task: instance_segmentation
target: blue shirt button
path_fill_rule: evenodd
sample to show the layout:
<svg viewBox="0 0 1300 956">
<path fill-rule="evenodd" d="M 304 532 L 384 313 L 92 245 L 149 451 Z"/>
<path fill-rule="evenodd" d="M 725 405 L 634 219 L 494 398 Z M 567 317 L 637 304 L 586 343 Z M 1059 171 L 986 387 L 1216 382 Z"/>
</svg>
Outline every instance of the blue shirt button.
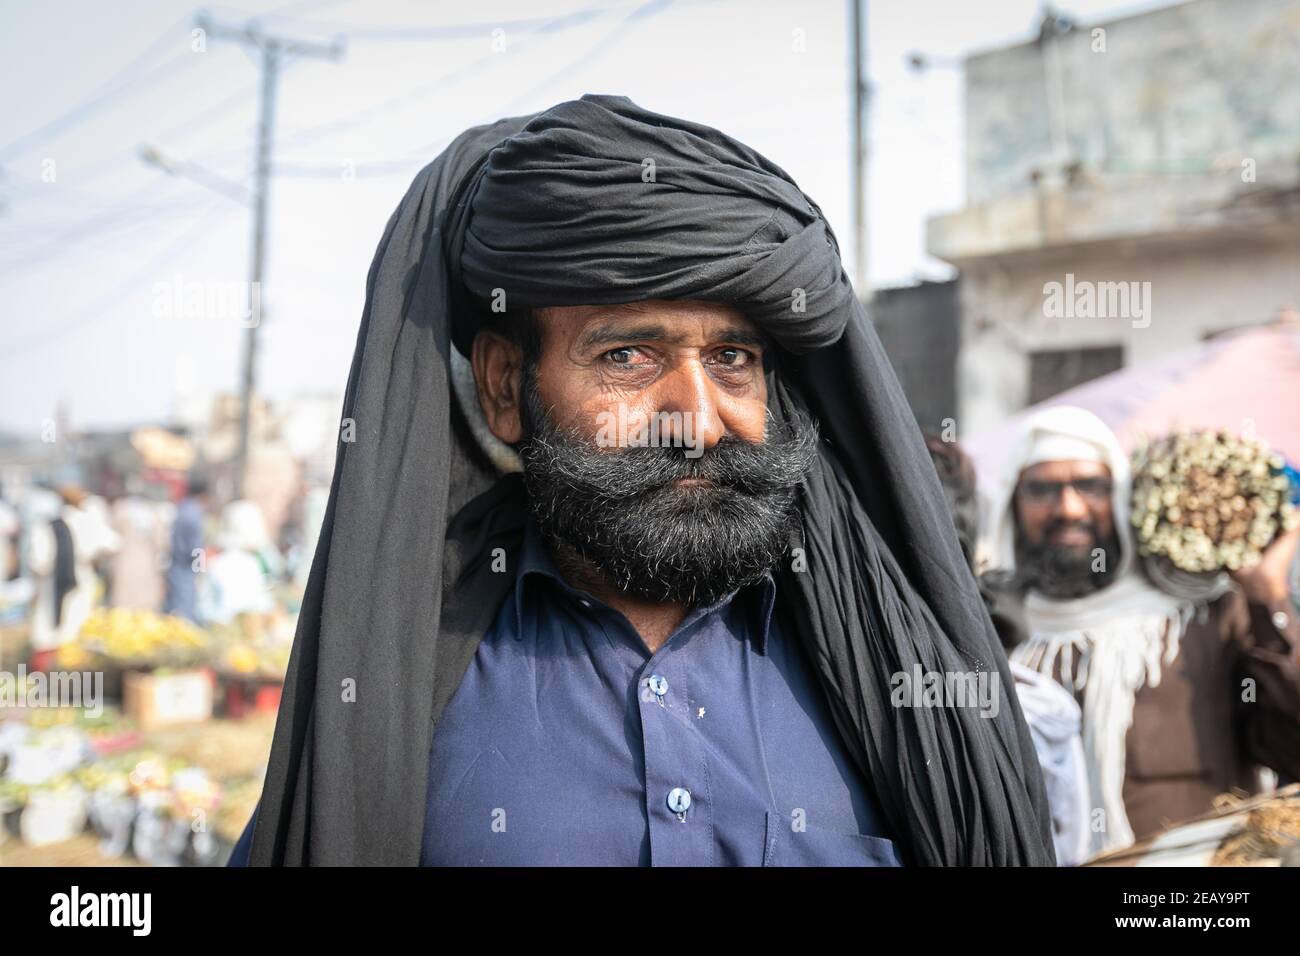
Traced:
<svg viewBox="0 0 1300 956">
<path fill-rule="evenodd" d="M 671 790 L 668 795 L 667 800 L 668 807 L 676 814 L 684 814 L 691 804 L 691 797 L 690 792 L 686 789 L 678 787 Z"/>
<path fill-rule="evenodd" d="M 663 697 L 666 693 L 668 685 L 666 679 L 660 675 L 654 674 L 649 677 L 647 682 L 650 690 L 658 697 Z"/>
</svg>

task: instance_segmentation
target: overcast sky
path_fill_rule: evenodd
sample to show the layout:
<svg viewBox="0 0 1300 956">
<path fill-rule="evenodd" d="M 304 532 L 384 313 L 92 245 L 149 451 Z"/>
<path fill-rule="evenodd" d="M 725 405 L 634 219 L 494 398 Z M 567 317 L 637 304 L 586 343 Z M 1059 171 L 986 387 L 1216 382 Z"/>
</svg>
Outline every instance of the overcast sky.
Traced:
<svg viewBox="0 0 1300 956">
<path fill-rule="evenodd" d="M 848 6 L 844 0 L 548 0 L 459 3 L 369 0 L 300 0 L 206 7 L 215 22 L 237 26 L 256 16 L 266 30 L 319 41 L 346 34 L 346 52 L 338 62 L 302 58 L 281 71 L 276 114 L 276 177 L 271 196 L 260 382 L 272 399 L 307 392 L 343 392 L 363 301 L 366 272 L 382 229 L 414 174 L 465 127 L 541 109 L 588 92 L 625 94 L 649 109 L 713 125 L 754 147 L 788 171 L 827 214 L 850 264 Z M 203 53 L 191 50 L 194 8 L 171 0 L 0 2 L 0 330 L 0 430 L 34 435 L 62 400 L 75 427 L 110 427 L 169 419 L 179 399 L 236 387 L 241 330 L 235 318 L 189 318 L 159 291 L 242 282 L 248 274 L 250 220 L 248 208 L 214 190 L 143 164 L 136 153 L 146 143 L 233 183 L 250 183 L 260 67 L 248 48 L 210 35 Z M 962 206 L 961 55 L 1032 38 L 1040 14 L 1037 0 L 878 0 L 870 4 L 869 45 L 872 86 L 869 275 L 878 286 L 950 274 L 923 250 L 926 217 Z M 1170 4 L 1076 0 L 1063 9 L 1086 23 Z M 918 74 L 905 64 L 913 49 L 932 55 L 936 68 Z"/>
</svg>

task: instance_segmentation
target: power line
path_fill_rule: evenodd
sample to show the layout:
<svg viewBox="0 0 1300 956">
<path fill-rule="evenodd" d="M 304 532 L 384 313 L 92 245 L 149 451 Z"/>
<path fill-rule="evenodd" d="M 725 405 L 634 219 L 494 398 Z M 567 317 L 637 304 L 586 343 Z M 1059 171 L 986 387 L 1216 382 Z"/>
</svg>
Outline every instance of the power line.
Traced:
<svg viewBox="0 0 1300 956">
<path fill-rule="evenodd" d="M 326 135 L 374 121 L 377 116 L 431 90 L 462 79 L 498 57 L 491 53 L 430 82 L 352 115 L 295 131 L 284 139 L 289 142 L 312 141 Z M 479 24 L 437 29 L 462 30 L 466 36 L 482 36 L 485 30 L 498 27 L 527 31 L 535 36 L 568 30 L 604 15 L 627 10 L 622 8 L 590 8 L 559 17 L 511 21 L 489 25 Z M 562 79 L 596 53 L 611 46 L 635 21 L 655 15 L 673 4 L 673 0 L 650 0 L 629 10 L 608 33 L 580 55 L 531 90 L 531 94 Z M 409 157 L 356 164 L 355 173 L 363 176 L 396 174 L 428 160 L 428 151 L 436 146 L 445 146 L 451 137 L 445 136 L 414 149 Z M 116 209 L 74 227 L 55 238 L 55 243 L 66 240 L 74 242 L 93 234 L 97 224 L 102 232 L 113 228 L 105 221 L 117 214 L 122 205 L 128 205 L 148 189 L 135 192 Z M 322 164 L 274 164 L 274 175 L 306 177 L 338 176 L 343 171 L 336 167 L 328 172 Z M 243 90 L 220 101 L 203 114 L 178 125 L 184 135 L 190 135 L 209 115 L 219 115 L 237 105 Z M 38 340 L 27 340 L 6 351 L 10 355 L 39 344 Z M 250 29 L 239 31 L 245 38 L 258 34 Z M 74 326 L 70 325 L 54 334 L 60 336 Z M 78 326 L 91 316 L 87 315 L 76 320 Z M 119 71 L 119 76 L 127 74 L 129 67 Z M 509 112 L 508 105 L 497 112 Z M 144 58 L 143 53 L 132 65 Z M 141 225 L 137 220 L 128 225 Z"/>
<path fill-rule="evenodd" d="M 153 138 L 161 141 L 170 140 L 174 141 L 187 139 L 214 118 L 224 115 L 238 106 L 243 105 L 256 89 L 256 84 L 250 84 L 235 90 L 221 100 L 199 113 L 169 127 L 158 133 Z"/>
<path fill-rule="evenodd" d="M 308 163 L 275 163 L 273 173 L 276 178 L 319 179 L 372 178 L 409 173 L 416 164 L 428 161 L 414 156 L 409 157 L 345 164 L 341 161 Z"/>
<path fill-rule="evenodd" d="M 343 0 L 294 0 L 268 14 L 254 17 L 252 23 L 259 23 L 264 20 L 275 19 L 282 19 L 293 20 L 300 17 L 302 8 L 306 9 L 335 6 Z"/>
<path fill-rule="evenodd" d="M 241 28 L 219 25 L 200 15 L 197 24 L 214 37 L 230 39 L 251 46 L 260 53 L 262 76 L 253 196 L 253 226 L 250 271 L 250 323 L 246 326 L 242 367 L 241 414 L 234 477 L 234 496 L 240 499 L 243 495 L 251 426 L 251 410 L 256 381 L 256 365 L 261 314 L 261 290 L 265 260 L 267 211 L 272 163 L 275 97 L 280 68 L 285 55 L 337 59 L 342 55 L 342 44 L 338 40 L 326 46 L 268 33 L 251 24 Z"/>
<path fill-rule="evenodd" d="M 162 44 L 175 41 L 173 34 L 177 26 L 184 24 L 187 20 L 182 20 L 168 28 L 140 54 L 108 80 L 104 90 L 60 116 L 0 148 L 0 162 L 7 161 L 39 144 L 59 135 L 95 113 L 101 107 L 131 90 L 157 89 L 152 81 L 165 70 L 169 70 L 181 61 L 188 59 L 194 62 L 194 55 L 188 48 L 137 77 L 130 76 L 156 53 Z"/>
<path fill-rule="evenodd" d="M 183 216 L 196 206 L 192 201 L 178 201 L 173 203 L 141 208 L 138 215 L 105 221 L 98 229 L 78 234 L 76 238 L 78 244 L 111 236 L 116 241 L 121 241 L 141 227 Z M 40 247 L 24 249 L 18 256 L 0 261 L 0 274 L 7 278 L 26 269 L 40 266 L 48 262 L 69 245 L 46 240 Z"/>
<path fill-rule="evenodd" d="M 198 114 L 171 125 L 150 138 L 173 145 L 183 142 L 193 136 L 214 119 L 226 114 L 247 101 L 249 94 L 256 90 L 256 84 L 237 89 Z M 108 175 L 134 164 L 138 160 L 137 147 L 133 144 L 122 153 L 97 163 L 87 171 L 76 173 L 75 180 L 78 185 L 97 181 Z M 61 187 L 51 194 L 63 198 L 74 192 L 66 187 Z M 35 188 L 48 191 L 48 184 L 36 183 Z M 230 151 L 222 150 L 221 155 L 225 155 Z"/>
<path fill-rule="evenodd" d="M 0 261 L 0 269 L 7 270 L 29 266 L 50 254 L 59 254 L 91 238 L 120 229 L 129 229 L 140 225 L 142 220 L 178 207 L 191 207 L 192 203 L 182 200 L 158 206 L 139 207 L 137 201 L 158 188 L 153 181 L 129 194 L 106 210 L 69 225 L 55 225 L 59 233 L 44 239 L 34 248 L 29 246 L 16 258 Z M 159 136 L 177 142 L 190 137 L 206 122 L 233 109 L 255 89 L 255 85 L 242 88 L 223 98 L 199 114 L 169 127 Z M 97 166 L 88 178 L 96 178 L 138 159 L 135 147 L 125 157 Z M 148 49 L 114 76 L 120 77 L 125 75 L 159 44 L 156 40 Z M 174 29 L 174 25 L 162 35 L 167 36 Z M 64 122 L 65 117 L 53 122 Z"/>
<path fill-rule="evenodd" d="M 34 247 L 29 246 L 24 250 L 26 254 L 1 263 L 5 268 L 29 265 L 51 253 L 60 253 L 92 237 L 122 227 L 136 224 L 141 217 L 148 218 L 158 211 L 156 207 L 142 207 L 135 204 L 138 199 L 157 190 L 156 184 L 151 182 L 132 193 L 108 210 L 62 229 L 56 235 L 46 238 Z"/>
<path fill-rule="evenodd" d="M 278 140 L 281 145 L 304 146 L 326 137 L 362 127 L 376 121 L 380 116 L 426 98 L 429 94 L 465 80 L 489 64 L 500 62 L 500 54 L 489 52 L 480 57 L 380 102 L 368 105 L 353 113 L 289 131 Z M 551 85 L 615 40 L 634 21 L 657 13 L 675 0 L 651 0 L 633 7 L 595 7 L 556 17 L 506 21 L 505 27 L 527 31 L 529 38 L 567 31 L 601 16 L 627 11 L 610 33 L 530 91 Z M 396 175 L 428 161 L 428 151 L 435 146 L 445 145 L 452 137 L 444 136 L 412 149 L 407 157 L 357 164 L 352 171 L 358 178 Z M 276 164 L 275 175 L 296 178 L 332 178 L 341 174 L 342 169 L 324 164 L 286 164 Z M 451 29 L 464 30 L 466 36 L 482 37 L 492 25 L 475 24 Z M 227 150 L 200 158 L 205 163 L 219 163 L 235 151 Z M 498 108 L 497 114 L 508 114 L 514 103 Z M 337 24 L 344 29 L 340 35 L 350 37 L 345 24 Z M 697 0 L 692 5 L 717 2 L 713 0 Z M 515 41 L 516 47 L 527 41 Z"/>
<path fill-rule="evenodd" d="M 509 102 L 501 111 L 507 115 L 541 91 L 550 87 L 575 71 L 589 64 L 600 54 L 605 52 L 617 42 L 633 23 L 655 16 L 674 5 L 675 0 L 648 0 L 633 8 L 616 23 L 612 29 L 584 52 L 540 82 L 531 86 L 527 93 Z"/>
<path fill-rule="evenodd" d="M 195 227 L 174 240 L 167 242 L 155 256 L 104 295 L 73 313 L 74 317 L 58 328 L 12 342 L 6 342 L 0 349 L 0 357 L 6 359 L 18 356 L 52 343 L 96 319 L 103 317 L 107 309 L 120 303 L 122 295 L 137 287 L 142 279 L 157 272 L 159 267 L 192 248 L 191 240 L 211 229 L 214 224 L 234 210 L 229 204 L 213 200 L 206 206 L 199 209 L 200 215 Z M 210 216 L 213 210 L 222 206 L 226 206 Z"/>
<path fill-rule="evenodd" d="M 371 123 L 383 114 L 423 99 L 429 94 L 464 80 L 490 64 L 500 62 L 500 54 L 489 52 L 479 58 L 379 103 L 371 105 L 349 115 L 292 131 L 280 140 L 283 145 L 303 146 L 323 138 Z M 509 115 L 510 111 L 539 90 L 549 87 L 591 59 L 593 55 L 612 45 L 633 22 L 659 14 L 677 0 L 648 0 L 631 8 L 623 7 L 591 8 L 595 15 L 624 14 L 606 35 L 540 83 L 531 85 L 529 93 L 495 109 L 495 115 Z M 568 15 L 540 21 L 516 21 L 517 24 L 538 23 L 528 33 L 529 38 L 563 32 L 597 18 Z M 410 164 L 427 162 L 429 149 L 446 144 L 452 138 L 444 135 L 410 150 Z M 374 175 L 387 175 L 400 171 L 400 159 L 384 161 Z M 314 175 L 299 168 L 292 175 Z M 698 5 L 717 0 L 699 0 Z"/>
<path fill-rule="evenodd" d="M 376 104 L 369 105 L 351 114 L 288 132 L 282 140 L 282 144 L 301 146 L 315 141 L 323 137 L 359 127 L 374 121 L 378 117 L 413 102 L 421 101 L 429 94 L 472 75 L 486 65 L 500 61 L 500 54 L 490 50 L 483 56 Z M 537 21 L 537 25 L 527 31 L 530 36 L 563 32 L 589 21 L 586 17 L 580 19 L 571 15 Z M 610 13 L 610 8 L 596 10 L 601 15 Z M 484 33 L 473 34 L 482 38 Z M 516 21 L 520 23 L 535 21 Z"/>
<path fill-rule="evenodd" d="M 0 148 L 0 164 L 74 127 L 82 120 L 92 115 L 114 97 L 133 88 L 138 91 L 144 88 L 139 85 L 147 80 L 152 80 L 184 59 L 191 63 L 199 62 L 192 50 L 185 50 L 137 78 L 134 74 L 158 52 L 176 39 L 177 29 L 189 27 L 190 19 L 188 15 L 172 23 L 140 53 L 103 83 L 103 90 L 64 114 L 23 135 Z M 342 0 L 293 0 L 264 16 L 270 18 L 295 15 L 288 12 L 296 9 L 335 5 Z M 182 34 L 188 38 L 191 34 L 188 28 Z"/>
<path fill-rule="evenodd" d="M 470 23 L 445 26 L 430 26 L 422 24 L 391 24 L 369 25 L 341 22 L 328 22 L 297 20 L 294 25 L 300 32 L 328 34 L 353 41 L 421 42 L 478 38 L 491 35 L 496 30 L 522 30 L 530 33 L 555 29 L 568 29 L 620 8 L 601 6 L 581 9 L 570 13 L 551 17 L 534 17 L 503 21 Z"/>
</svg>

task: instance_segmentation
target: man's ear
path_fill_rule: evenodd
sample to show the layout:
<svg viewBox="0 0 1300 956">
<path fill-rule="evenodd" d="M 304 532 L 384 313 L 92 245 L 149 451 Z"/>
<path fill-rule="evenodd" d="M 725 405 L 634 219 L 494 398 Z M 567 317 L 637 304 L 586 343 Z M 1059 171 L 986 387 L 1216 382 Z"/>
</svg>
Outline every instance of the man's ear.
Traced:
<svg viewBox="0 0 1300 956">
<path fill-rule="evenodd" d="M 475 337 L 472 347 L 471 363 L 478 400 L 490 430 L 495 437 L 510 446 L 522 439 L 522 351 L 519 346 L 495 332 L 481 330 Z"/>
</svg>

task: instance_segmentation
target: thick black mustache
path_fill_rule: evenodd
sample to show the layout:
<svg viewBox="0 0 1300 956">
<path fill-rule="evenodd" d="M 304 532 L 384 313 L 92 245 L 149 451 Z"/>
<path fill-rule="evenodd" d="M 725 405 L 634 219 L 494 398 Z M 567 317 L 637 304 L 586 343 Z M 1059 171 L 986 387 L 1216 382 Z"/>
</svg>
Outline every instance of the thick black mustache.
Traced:
<svg viewBox="0 0 1300 956">
<path fill-rule="evenodd" d="M 528 479 L 535 481 L 544 475 L 547 486 L 565 488 L 569 493 L 603 501 L 620 501 L 646 495 L 667 486 L 680 479 L 702 479 L 749 497 L 789 496 L 811 469 L 818 456 L 819 434 L 817 420 L 803 408 L 792 408 L 786 421 L 777 421 L 769 411 L 762 442 L 750 442 L 733 435 L 724 435 L 712 448 L 701 450 L 667 443 L 657 446 L 600 447 L 575 424 L 558 426 L 541 397 L 535 364 L 527 364 L 523 372 L 521 419 L 526 437 L 516 446 Z"/>
<path fill-rule="evenodd" d="M 817 456 L 818 435 L 816 422 L 810 418 L 777 426 L 769 423 L 767 440 L 756 444 L 728 434 L 695 458 L 686 456 L 687 449 L 672 446 L 601 449 L 573 429 L 536 431 L 519 449 L 526 462 L 545 462 L 550 479 L 563 483 L 576 494 L 606 500 L 623 500 L 648 494 L 681 479 L 701 479 L 747 495 L 762 496 L 789 490 L 799 484 Z"/>
<path fill-rule="evenodd" d="M 572 551 L 595 567 L 615 589 L 652 601 L 690 604 L 715 601 L 745 585 L 757 582 L 782 558 L 799 517 L 793 505 L 808 470 L 815 464 L 818 452 L 817 431 L 810 416 L 786 426 L 771 424 L 761 444 L 726 436 L 698 457 L 686 457 L 696 450 L 671 447 L 601 447 L 594 438 L 575 434 L 574 429 L 556 430 L 545 416 L 537 415 L 540 427 L 519 446 L 532 511 L 555 554 Z M 707 479 L 713 486 L 679 487 L 672 483 L 683 478 Z"/>
</svg>

